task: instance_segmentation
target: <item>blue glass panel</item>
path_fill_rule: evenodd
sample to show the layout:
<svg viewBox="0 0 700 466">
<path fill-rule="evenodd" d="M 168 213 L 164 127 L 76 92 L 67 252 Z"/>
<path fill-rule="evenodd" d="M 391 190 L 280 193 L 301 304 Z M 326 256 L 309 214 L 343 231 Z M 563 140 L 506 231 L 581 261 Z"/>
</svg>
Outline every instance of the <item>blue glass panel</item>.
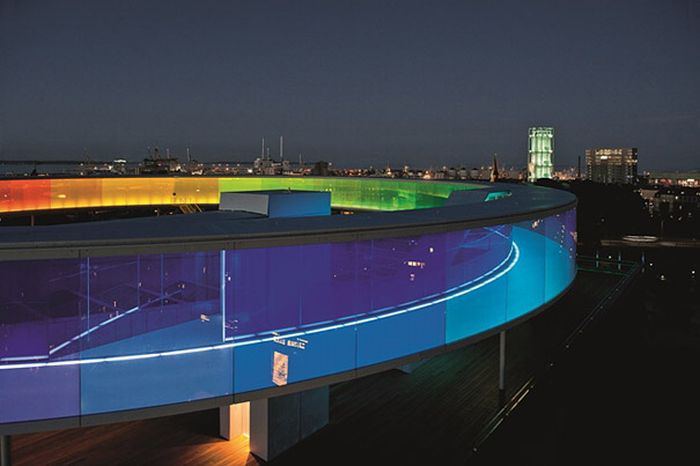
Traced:
<svg viewBox="0 0 700 466">
<path fill-rule="evenodd" d="M 90 414 L 166 404 L 229 394 L 233 391 L 233 360 L 231 347 L 191 353 L 187 349 L 201 349 L 224 344 L 222 328 L 220 297 L 221 284 L 220 253 L 215 251 L 180 254 L 129 256 L 90 259 L 89 301 L 107 315 L 91 319 L 90 326 L 83 330 L 80 373 L 82 414 Z"/>
<path fill-rule="evenodd" d="M 506 310 L 506 278 L 508 269 L 515 259 L 514 248 L 512 244 L 510 227 L 500 226 L 475 230 L 468 230 L 460 234 L 450 233 L 448 237 L 448 253 L 447 257 L 449 280 L 454 298 L 447 301 L 446 320 L 446 344 L 475 335 L 505 322 Z"/>
<path fill-rule="evenodd" d="M 171 404 L 232 394 L 233 366 L 232 349 L 220 349 L 206 352 L 148 359 L 89 364 L 81 366 L 81 414 L 93 414 Z M 173 330 L 165 328 L 166 332 Z"/>
<path fill-rule="evenodd" d="M 444 343 L 445 333 L 445 313 L 446 305 L 444 302 L 426 306 L 416 310 L 410 310 L 406 313 L 370 321 L 357 325 L 357 366 L 362 367 L 390 360 L 440 346 Z"/>
<path fill-rule="evenodd" d="M 371 270 L 380 271 L 374 274 L 375 280 L 371 280 L 372 309 L 370 314 L 357 317 L 357 367 L 370 365 L 408 355 L 444 344 L 446 284 L 445 251 L 445 238 L 443 233 L 422 236 L 373 241 Z"/>
<path fill-rule="evenodd" d="M 79 372 L 77 366 L 46 366 L 46 364 L 76 352 L 79 346 L 70 340 L 80 333 L 80 322 L 86 308 L 85 287 L 86 277 L 85 268 L 79 259 L 63 259 L 47 261 L 28 261 L 6 262 L 0 264 L 0 327 L 0 423 L 75 416 L 79 414 Z"/>
<path fill-rule="evenodd" d="M 512 238 L 518 249 L 518 261 L 509 272 L 507 282 L 507 320 L 513 320 L 540 307 L 544 302 L 545 244 L 546 239 L 543 235 L 545 228 L 545 223 L 541 218 L 517 223 L 512 227 Z"/>
<path fill-rule="evenodd" d="M 545 219 L 546 231 L 546 246 L 545 256 L 546 260 L 545 273 L 545 300 L 551 300 L 564 291 L 573 278 L 571 264 L 574 260 L 571 250 L 571 236 L 567 222 L 567 218 L 565 214 L 558 214 Z"/>
</svg>

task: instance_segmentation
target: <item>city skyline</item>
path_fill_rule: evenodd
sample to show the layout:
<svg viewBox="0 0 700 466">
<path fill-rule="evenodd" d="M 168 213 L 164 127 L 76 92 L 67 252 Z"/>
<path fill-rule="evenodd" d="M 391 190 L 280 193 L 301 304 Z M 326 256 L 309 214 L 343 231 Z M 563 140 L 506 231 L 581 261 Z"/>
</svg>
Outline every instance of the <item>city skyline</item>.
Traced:
<svg viewBox="0 0 700 466">
<path fill-rule="evenodd" d="M 691 2 L 588 2 L 584 5 L 565 5 L 554 2 L 500 2 L 474 5 L 368 2 L 349 5 L 301 2 L 290 6 L 283 3 L 175 2 L 91 2 L 75 0 L 69 9 L 49 2 L 4 2 L 0 7 L 0 59 L 4 70 L 0 80 L 0 158 L 39 159 L 89 157 L 101 159 L 125 155 L 136 160 L 146 155 L 146 146 L 168 147 L 183 159 L 187 145 L 200 161 L 252 158 L 259 152 L 259 137 L 284 135 L 289 159 L 328 160 L 336 166 L 381 166 L 482 165 L 496 152 L 504 166 L 527 164 L 527 127 L 552 126 L 558 134 L 554 168 L 575 166 L 587 147 L 639 147 L 641 170 L 667 169 L 678 170 L 697 169 L 700 140 L 699 64 L 695 57 L 700 41 L 700 9 Z"/>
</svg>

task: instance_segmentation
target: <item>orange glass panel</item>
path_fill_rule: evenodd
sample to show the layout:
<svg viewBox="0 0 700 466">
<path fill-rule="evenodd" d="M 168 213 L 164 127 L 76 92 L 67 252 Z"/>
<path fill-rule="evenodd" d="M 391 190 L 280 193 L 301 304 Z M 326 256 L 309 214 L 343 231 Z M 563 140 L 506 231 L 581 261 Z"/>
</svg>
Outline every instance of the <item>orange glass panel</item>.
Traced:
<svg viewBox="0 0 700 466">
<path fill-rule="evenodd" d="M 102 197 L 104 206 L 126 206 L 149 205 L 165 205 L 174 203 L 172 201 L 175 184 L 174 178 L 108 178 L 102 180 Z"/>
<path fill-rule="evenodd" d="M 98 207 L 102 205 L 101 179 L 79 178 L 81 179 L 51 179 L 51 209 L 62 209 L 92 207 Z"/>
<path fill-rule="evenodd" d="M 219 183 L 217 178 L 175 178 L 175 186 L 173 192 L 173 202 L 177 204 L 219 204 Z"/>
<path fill-rule="evenodd" d="M 33 179 L 31 180 L 10 180 L 0 181 L 0 212 L 12 212 L 51 209 L 51 204 L 50 198 L 51 192 L 51 182 L 47 179 Z"/>
</svg>

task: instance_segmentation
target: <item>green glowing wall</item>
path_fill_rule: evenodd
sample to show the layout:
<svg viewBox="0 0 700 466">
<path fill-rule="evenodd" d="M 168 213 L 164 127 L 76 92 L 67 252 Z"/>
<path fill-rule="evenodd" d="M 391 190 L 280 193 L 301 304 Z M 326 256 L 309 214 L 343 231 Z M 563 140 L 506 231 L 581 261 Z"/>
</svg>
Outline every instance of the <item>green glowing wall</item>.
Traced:
<svg viewBox="0 0 700 466">
<path fill-rule="evenodd" d="M 283 189 L 331 192 L 331 203 L 334 208 L 341 208 L 390 211 L 428 208 L 442 206 L 452 191 L 483 188 L 482 186 L 457 183 L 403 181 L 387 179 L 349 178 L 278 177 L 264 178 L 243 177 L 219 178 L 219 192 L 251 191 Z"/>
</svg>

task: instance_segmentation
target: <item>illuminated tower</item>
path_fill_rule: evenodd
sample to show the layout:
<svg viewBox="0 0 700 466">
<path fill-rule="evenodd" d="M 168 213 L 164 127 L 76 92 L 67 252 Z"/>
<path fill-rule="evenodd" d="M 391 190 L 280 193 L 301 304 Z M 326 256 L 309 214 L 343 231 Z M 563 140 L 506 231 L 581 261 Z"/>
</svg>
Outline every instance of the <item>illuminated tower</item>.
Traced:
<svg viewBox="0 0 700 466">
<path fill-rule="evenodd" d="M 528 181 L 532 182 L 540 178 L 551 178 L 553 169 L 552 159 L 553 149 L 553 127 L 530 127 L 529 132 L 528 165 Z"/>
</svg>

